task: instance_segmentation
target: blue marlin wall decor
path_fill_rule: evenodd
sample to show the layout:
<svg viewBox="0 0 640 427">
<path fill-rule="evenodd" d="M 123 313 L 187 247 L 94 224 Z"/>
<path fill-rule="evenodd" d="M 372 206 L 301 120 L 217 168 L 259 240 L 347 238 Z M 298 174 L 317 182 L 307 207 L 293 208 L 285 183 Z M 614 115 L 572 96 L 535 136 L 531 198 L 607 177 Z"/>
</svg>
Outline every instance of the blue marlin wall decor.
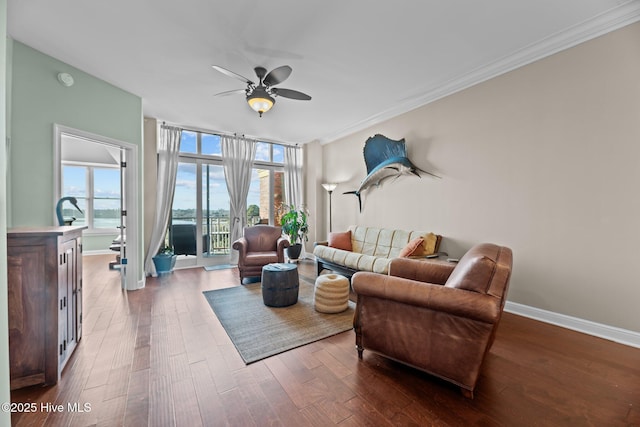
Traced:
<svg viewBox="0 0 640 427">
<path fill-rule="evenodd" d="M 393 177 L 397 178 L 402 175 L 413 175 L 421 177 L 419 172 L 425 173 L 434 177 L 439 178 L 437 175 L 423 170 L 417 167 L 407 158 L 404 138 L 400 140 L 393 140 L 377 133 L 376 135 L 367 139 L 363 151 L 365 162 L 367 169 L 367 175 L 357 190 L 345 192 L 342 194 L 353 194 L 358 197 L 360 212 L 362 211 L 361 193 L 372 186 L 379 186 L 383 180 Z"/>
</svg>

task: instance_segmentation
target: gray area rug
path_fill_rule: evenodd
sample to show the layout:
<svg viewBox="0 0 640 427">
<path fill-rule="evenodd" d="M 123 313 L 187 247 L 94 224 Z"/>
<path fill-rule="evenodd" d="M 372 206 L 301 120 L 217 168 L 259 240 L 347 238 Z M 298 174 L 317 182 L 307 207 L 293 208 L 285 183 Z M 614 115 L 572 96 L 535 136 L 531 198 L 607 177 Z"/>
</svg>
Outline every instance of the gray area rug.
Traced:
<svg viewBox="0 0 640 427">
<path fill-rule="evenodd" d="M 353 328 L 352 324 L 355 304 L 350 301 L 349 307 L 345 312 L 334 314 L 326 314 L 315 311 L 313 304 L 313 286 L 300 279 L 299 299 L 294 306 L 276 308 L 263 305 L 260 283 L 202 292 L 229 336 L 245 363 L 249 364 L 279 353 L 340 333 Z"/>
</svg>

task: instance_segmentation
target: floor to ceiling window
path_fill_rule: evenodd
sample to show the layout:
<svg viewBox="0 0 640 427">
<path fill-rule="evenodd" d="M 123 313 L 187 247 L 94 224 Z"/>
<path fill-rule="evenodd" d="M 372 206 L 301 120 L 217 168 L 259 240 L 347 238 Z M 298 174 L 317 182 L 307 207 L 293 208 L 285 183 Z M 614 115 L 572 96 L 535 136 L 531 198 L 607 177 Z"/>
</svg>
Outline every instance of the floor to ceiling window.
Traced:
<svg viewBox="0 0 640 427">
<path fill-rule="evenodd" d="M 272 224 L 279 224 L 279 212 L 284 201 L 283 197 L 284 189 L 284 174 L 283 170 L 284 162 L 284 147 L 280 145 L 262 142 L 258 142 L 247 203 L 248 209 L 248 217 L 247 219 L 249 224 L 263 223 Z"/>
<path fill-rule="evenodd" d="M 225 264 L 229 262 L 231 250 L 229 219 L 230 208 L 227 188 L 223 170 L 219 135 L 192 131 L 183 130 L 181 139 L 179 160 L 171 219 L 168 238 L 178 257 L 177 267 Z M 254 225 L 259 223 L 272 224 L 278 222 L 278 212 L 283 202 L 283 175 L 284 149 L 281 145 L 263 142 L 259 142 L 253 168 L 250 188 L 247 200 L 247 224 Z"/>
</svg>

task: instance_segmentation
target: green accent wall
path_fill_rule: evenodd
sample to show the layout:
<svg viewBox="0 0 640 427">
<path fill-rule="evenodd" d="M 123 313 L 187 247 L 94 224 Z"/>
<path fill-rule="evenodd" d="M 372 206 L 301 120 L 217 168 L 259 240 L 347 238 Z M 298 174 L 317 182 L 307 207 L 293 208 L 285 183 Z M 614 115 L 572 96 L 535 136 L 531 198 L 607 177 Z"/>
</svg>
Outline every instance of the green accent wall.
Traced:
<svg viewBox="0 0 640 427">
<path fill-rule="evenodd" d="M 54 225 L 54 134 L 54 123 L 139 146 L 139 159 L 143 158 L 143 122 L 142 99 L 134 95 L 17 41 L 9 41 L 12 45 L 11 71 L 12 75 L 11 94 L 11 136 L 9 176 L 9 226 L 31 226 Z M 104 236 L 84 236 L 85 250 L 107 249 Z M 70 73 L 76 82 L 68 88 L 58 82 L 57 75 L 62 72 Z M 142 243 L 142 188 L 137 196 L 140 208 L 138 230 Z M 144 276 L 142 265 L 143 249 L 139 248 L 140 274 L 138 280 L 143 280 Z M 142 182 L 142 163 L 140 159 L 138 182 Z"/>
<path fill-rule="evenodd" d="M 12 93 L 11 156 L 11 199 L 10 203 L 12 226 L 54 225 L 53 175 L 54 123 L 142 146 L 142 99 L 14 40 L 12 66 L 13 70 Z M 75 85 L 66 88 L 58 82 L 57 75 L 61 72 L 68 72 L 75 80 Z"/>
</svg>

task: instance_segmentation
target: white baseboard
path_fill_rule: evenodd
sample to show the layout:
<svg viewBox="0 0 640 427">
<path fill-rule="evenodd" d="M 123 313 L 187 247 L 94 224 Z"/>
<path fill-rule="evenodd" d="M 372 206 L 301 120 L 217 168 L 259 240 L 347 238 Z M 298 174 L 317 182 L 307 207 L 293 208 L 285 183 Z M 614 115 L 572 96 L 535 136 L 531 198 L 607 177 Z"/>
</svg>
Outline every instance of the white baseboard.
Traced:
<svg viewBox="0 0 640 427">
<path fill-rule="evenodd" d="M 505 305 L 505 311 L 569 329 L 637 348 L 640 348 L 640 333 L 624 329 L 606 325 L 574 317 L 553 312 L 521 304 L 507 301 Z"/>
</svg>

